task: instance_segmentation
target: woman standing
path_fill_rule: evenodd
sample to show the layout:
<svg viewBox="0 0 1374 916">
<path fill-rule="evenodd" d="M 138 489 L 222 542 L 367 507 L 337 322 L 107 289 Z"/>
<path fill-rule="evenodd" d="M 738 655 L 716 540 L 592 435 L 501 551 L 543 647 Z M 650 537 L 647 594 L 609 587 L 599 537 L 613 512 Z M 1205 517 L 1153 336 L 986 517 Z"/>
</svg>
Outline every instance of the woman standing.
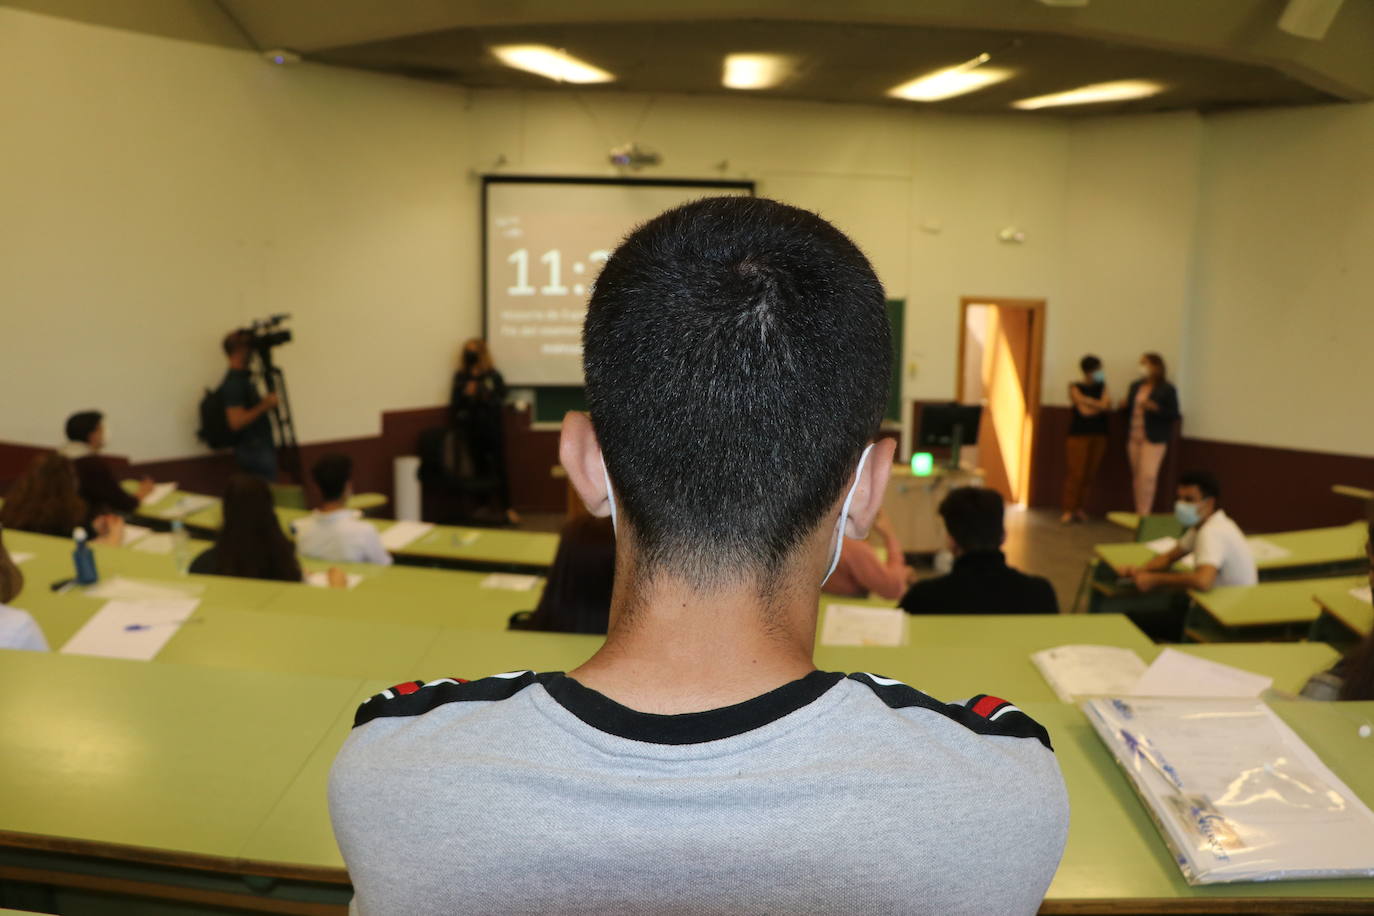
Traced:
<svg viewBox="0 0 1374 916">
<path fill-rule="evenodd" d="M 1136 514 L 1143 516 L 1150 514 L 1154 503 L 1158 474 L 1173 431 L 1173 423 L 1181 417 L 1177 390 L 1167 379 L 1166 365 L 1158 353 L 1146 353 L 1141 357 L 1141 377 L 1133 383 L 1122 407 L 1130 414 L 1130 431 L 1128 441 L 1128 453 L 1132 470 Z"/>
<path fill-rule="evenodd" d="M 503 412 L 506 388 L 502 375 L 494 366 L 485 341 L 479 338 L 467 340 L 463 348 L 460 369 L 454 374 L 450 405 L 451 423 L 469 448 L 475 477 L 494 481 L 499 508 L 512 524 L 518 523 L 519 517 L 511 507 L 508 478 L 504 455 Z"/>
<path fill-rule="evenodd" d="M 1069 395 L 1072 406 L 1072 415 L 1066 447 L 1066 474 L 1061 522 L 1066 524 L 1075 520 L 1086 521 L 1085 504 L 1105 452 L 1108 434 L 1108 413 L 1111 403 L 1100 358 L 1088 354 L 1080 360 L 1081 380 L 1069 384 Z"/>
</svg>

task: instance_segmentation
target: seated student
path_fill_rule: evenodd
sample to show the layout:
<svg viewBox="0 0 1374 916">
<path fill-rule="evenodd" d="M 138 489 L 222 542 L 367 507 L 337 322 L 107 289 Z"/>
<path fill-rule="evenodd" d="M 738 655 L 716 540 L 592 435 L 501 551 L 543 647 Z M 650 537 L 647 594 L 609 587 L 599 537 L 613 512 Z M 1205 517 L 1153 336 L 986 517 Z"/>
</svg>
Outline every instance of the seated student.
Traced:
<svg viewBox="0 0 1374 916">
<path fill-rule="evenodd" d="M 294 547 L 283 531 L 275 511 L 270 487 L 263 478 L 240 472 L 231 477 L 223 496 L 222 505 L 223 522 L 214 546 L 202 552 L 191 563 L 190 572 L 194 573 L 297 582 L 302 581 L 303 575 Z"/>
<path fill-rule="evenodd" d="M 878 515 L 873 527 L 875 532 L 883 538 L 886 555 L 885 559 L 880 558 L 877 551 L 866 540 L 852 539 L 845 540 L 839 564 L 823 588 L 824 593 L 849 597 L 867 597 L 871 595 L 894 601 L 900 597 L 916 575 L 905 562 L 902 546 L 886 514 L 883 510 Z"/>
<path fill-rule="evenodd" d="M 993 614 L 1031 613 L 1058 613 L 1059 607 L 1055 591 L 1048 579 L 1023 573 L 1009 566 L 1001 549 L 1005 539 L 1005 508 L 1002 496 L 995 490 L 977 487 L 965 487 L 951 490 L 938 509 L 945 525 L 949 546 L 956 558 L 950 574 L 918 582 L 910 588 L 900 602 L 902 608 L 911 614 L 970 613 Z"/>
<path fill-rule="evenodd" d="M 312 468 L 312 475 L 320 491 L 323 502 L 312 515 L 309 524 L 301 526 L 297 534 L 297 546 L 301 556 L 333 562 L 390 564 L 394 561 L 382 544 L 377 528 L 360 518 L 357 512 L 347 507 L 348 498 L 351 493 L 352 460 L 345 455 L 335 453 L 322 456 Z"/>
<path fill-rule="evenodd" d="M 66 420 L 65 429 L 67 441 L 59 451 L 72 461 L 77 475 L 79 495 L 84 500 L 93 516 L 111 513 L 128 514 L 135 511 L 154 486 L 153 480 L 146 478 L 142 480 L 136 494 L 130 494 L 122 488 L 109 465 L 99 454 L 106 444 L 106 432 L 102 414 L 97 411 L 83 411 L 72 415 Z"/>
<path fill-rule="evenodd" d="M 520 671 L 470 682 L 403 683 L 364 702 L 331 772 L 331 818 L 361 913 L 924 912 L 1034 914 L 1062 854 L 1069 814 L 1064 786 L 1045 730 L 1017 708 L 990 696 L 948 705 L 886 677 L 818 671 L 812 661 L 820 588 L 838 561 L 843 536 L 866 536 L 881 503 L 895 443 L 876 439 L 888 394 L 890 339 L 882 288 L 863 254 L 839 231 L 812 213 L 755 197 L 717 197 L 688 203 L 639 226 L 607 260 L 591 296 L 583 336 L 588 414 L 567 414 L 559 458 L 589 511 L 617 526 L 616 569 L 608 637 L 592 658 L 567 673 Z"/>
<path fill-rule="evenodd" d="M 616 544 L 610 519 L 580 516 L 563 525 L 556 554 L 537 608 L 531 612 L 518 612 L 510 618 L 510 629 L 596 634 L 607 633 L 613 581 Z"/>
<path fill-rule="evenodd" d="M 1142 592 L 1163 589 L 1207 591 L 1215 587 L 1257 584 L 1257 570 L 1253 554 L 1240 528 L 1219 507 L 1220 485 L 1213 474 L 1194 470 L 1180 476 L 1174 514 L 1186 530 L 1173 550 L 1157 557 L 1141 567 L 1132 567 L 1123 571 Z M 1170 572 L 1172 565 L 1191 554 L 1194 562 L 1192 571 Z"/>
<path fill-rule="evenodd" d="M 3 507 L 0 511 L 0 525 L 9 528 L 60 537 L 72 537 L 76 529 L 82 529 L 97 542 L 117 544 L 122 540 L 123 520 L 119 516 L 108 514 L 92 516 L 84 500 L 79 496 L 77 475 L 72 461 L 60 454 L 49 452 L 38 455 L 29 468 L 14 484 L 6 495 Z"/>
<path fill-rule="evenodd" d="M 1342 659 L 1329 670 L 1313 676 L 1303 688 L 1302 695 L 1310 699 L 1355 701 L 1360 700 L 1374 700 L 1374 632 L 1371 632 Z M 1366 549 L 1370 564 L 1369 575 L 1371 586 L 1374 587 L 1374 519 L 1369 525 Z"/>
<path fill-rule="evenodd" d="M 48 651 L 49 647 L 41 629 L 28 612 L 5 606 L 19 595 L 23 588 L 24 577 L 7 551 L 2 539 L 0 539 L 0 649 L 11 649 L 41 651 Z"/>
</svg>

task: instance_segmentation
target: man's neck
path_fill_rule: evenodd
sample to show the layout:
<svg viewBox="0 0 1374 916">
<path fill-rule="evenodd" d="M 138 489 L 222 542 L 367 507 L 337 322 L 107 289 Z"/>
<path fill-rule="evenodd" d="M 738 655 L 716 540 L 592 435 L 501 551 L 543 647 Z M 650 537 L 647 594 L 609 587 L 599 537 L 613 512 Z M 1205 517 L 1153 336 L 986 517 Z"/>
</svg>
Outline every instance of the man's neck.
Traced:
<svg viewBox="0 0 1374 916">
<path fill-rule="evenodd" d="M 323 502 L 318 508 L 318 512 L 325 513 L 332 512 L 347 508 L 347 501 L 345 497 L 337 500 Z"/>
<path fill-rule="evenodd" d="M 624 705 L 643 712 L 674 714 L 707 710 L 740 703 L 804 676 L 816 668 L 812 660 L 819 589 L 799 590 L 766 597 L 749 585 L 703 593 L 677 581 L 655 582 L 637 595 L 633 583 L 621 579 L 617 584 L 606 644 L 589 660 L 568 675 Z"/>
</svg>

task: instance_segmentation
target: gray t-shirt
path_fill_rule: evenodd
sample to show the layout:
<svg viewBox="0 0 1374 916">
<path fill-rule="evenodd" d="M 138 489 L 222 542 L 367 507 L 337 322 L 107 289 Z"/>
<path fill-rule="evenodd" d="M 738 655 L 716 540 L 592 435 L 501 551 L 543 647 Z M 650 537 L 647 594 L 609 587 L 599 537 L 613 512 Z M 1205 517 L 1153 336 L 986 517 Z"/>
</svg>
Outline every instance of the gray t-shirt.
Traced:
<svg viewBox="0 0 1374 916">
<path fill-rule="evenodd" d="M 842 913 L 1027 914 L 1035 912 L 1063 853 L 1069 814 L 1063 782 L 1045 730 L 1013 705 L 991 696 L 946 705 L 896 681 L 867 674 L 817 672 L 741 704 L 700 713 L 667 716 L 636 712 L 560 673 L 523 671 L 470 682 L 449 679 L 401 684 L 365 702 L 331 772 L 329 792 L 334 831 L 353 880 L 356 912 L 373 916 L 467 913 Z"/>
</svg>

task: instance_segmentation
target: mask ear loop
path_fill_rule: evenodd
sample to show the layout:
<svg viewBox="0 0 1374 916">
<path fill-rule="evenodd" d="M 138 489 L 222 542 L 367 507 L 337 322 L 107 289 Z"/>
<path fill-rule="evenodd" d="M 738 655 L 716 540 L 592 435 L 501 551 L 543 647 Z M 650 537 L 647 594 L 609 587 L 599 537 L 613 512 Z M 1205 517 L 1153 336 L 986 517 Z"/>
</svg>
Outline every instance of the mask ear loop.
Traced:
<svg viewBox="0 0 1374 916">
<path fill-rule="evenodd" d="M 836 531 L 835 544 L 832 560 L 821 584 L 822 588 L 838 566 L 842 551 L 844 535 L 844 528 L 852 501 L 857 489 L 860 476 L 873 446 L 871 442 L 864 450 L 858 462 L 855 472 L 854 481 L 845 497 L 839 517 Z"/>
<path fill-rule="evenodd" d="M 613 532 L 618 534 L 617 515 L 617 509 L 614 491 L 606 467 L 603 454 L 601 461 L 603 473 L 603 479 L 605 482 L 607 498 L 610 510 L 610 516 L 613 527 Z"/>
</svg>

